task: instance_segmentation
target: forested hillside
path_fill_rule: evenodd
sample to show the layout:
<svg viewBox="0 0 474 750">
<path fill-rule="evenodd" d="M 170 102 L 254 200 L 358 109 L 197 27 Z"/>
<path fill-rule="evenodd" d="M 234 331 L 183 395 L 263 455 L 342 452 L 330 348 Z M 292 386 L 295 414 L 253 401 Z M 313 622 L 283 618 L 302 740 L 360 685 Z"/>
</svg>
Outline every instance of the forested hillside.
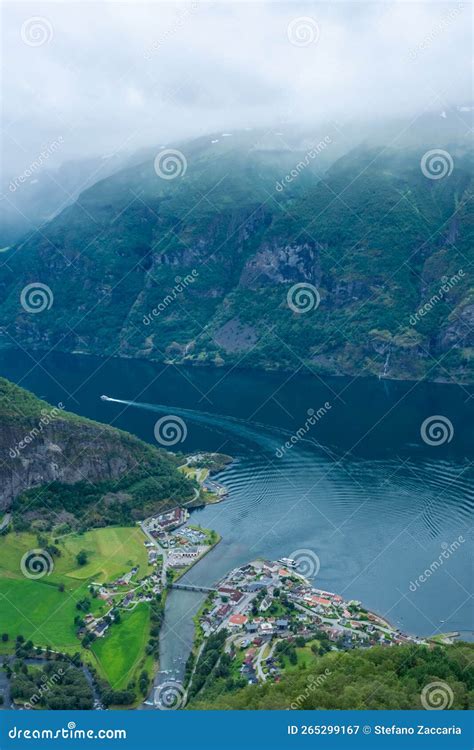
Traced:
<svg viewBox="0 0 474 750">
<path fill-rule="evenodd" d="M 353 709 L 415 709 L 426 708 L 422 699 L 426 702 L 446 701 L 444 708 L 465 709 L 474 708 L 474 671 L 472 665 L 474 646 L 465 642 L 446 647 L 436 647 L 432 650 L 421 646 L 377 647 L 327 654 L 309 666 L 297 668 L 283 676 L 278 684 L 260 685 L 234 689 L 224 674 L 212 675 L 208 680 L 208 686 L 188 707 L 192 709 L 238 710 L 245 709 L 291 709 L 295 710 L 324 709 L 348 710 Z M 431 697 L 430 686 L 438 682 L 438 694 Z"/>
<path fill-rule="evenodd" d="M 13 510 L 15 530 L 33 527 L 44 530 L 60 523 L 78 528 L 116 524 L 130 524 L 158 509 L 172 506 L 194 497 L 194 484 L 177 470 L 178 459 L 141 441 L 130 434 L 64 411 L 61 404 L 54 407 L 6 380 L 0 378 L 0 438 L 2 447 L 0 509 Z"/>
<path fill-rule="evenodd" d="M 471 271 L 474 242 L 472 220 L 472 153 L 466 140 L 446 132 L 443 145 L 450 157 L 443 177 L 432 179 L 421 166 L 427 147 L 394 138 L 383 146 L 367 141 L 354 145 L 354 135 L 343 138 L 335 127 L 292 142 L 274 135 L 239 133 L 226 137 L 207 137 L 182 144 L 175 178 L 163 178 L 153 158 L 123 170 L 84 191 L 76 203 L 3 254 L 0 272 L 0 305 L 5 345 L 18 342 L 25 346 L 189 363 L 293 369 L 305 364 L 314 372 L 338 374 L 382 375 L 386 377 L 473 382 L 474 302 Z M 24 288 L 39 283 L 48 287 L 40 315 L 25 309 Z"/>
</svg>

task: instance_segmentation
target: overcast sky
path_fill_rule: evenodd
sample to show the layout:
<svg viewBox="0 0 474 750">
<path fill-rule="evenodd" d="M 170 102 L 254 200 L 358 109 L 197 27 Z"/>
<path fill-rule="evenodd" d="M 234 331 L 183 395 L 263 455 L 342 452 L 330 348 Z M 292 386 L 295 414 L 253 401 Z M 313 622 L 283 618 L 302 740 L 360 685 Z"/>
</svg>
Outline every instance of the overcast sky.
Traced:
<svg viewBox="0 0 474 750">
<path fill-rule="evenodd" d="M 61 146 L 51 156 L 51 163 L 77 156 L 104 154 L 175 141 L 185 136 L 245 126 L 270 125 L 285 121 L 313 121 L 329 118 L 418 112 L 430 106 L 440 109 L 451 103 L 465 103 L 471 96 L 471 66 L 470 7 L 468 3 L 410 2 L 335 2 L 308 4 L 273 2 L 178 2 L 40 2 L 12 2 L 3 5 L 3 138 L 4 166 L 7 171 L 25 169 L 40 150 L 61 137 Z"/>
</svg>

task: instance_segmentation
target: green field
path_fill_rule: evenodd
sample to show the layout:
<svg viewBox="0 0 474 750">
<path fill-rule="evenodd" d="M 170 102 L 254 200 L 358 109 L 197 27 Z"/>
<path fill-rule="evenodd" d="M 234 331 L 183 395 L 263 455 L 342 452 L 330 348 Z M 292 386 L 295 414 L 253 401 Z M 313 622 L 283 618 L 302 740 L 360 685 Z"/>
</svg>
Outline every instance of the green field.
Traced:
<svg viewBox="0 0 474 750">
<path fill-rule="evenodd" d="M 63 569 L 70 578 L 81 580 L 89 579 L 101 583 L 114 580 L 127 572 L 133 567 L 139 565 L 138 577 L 143 577 L 149 572 L 147 551 L 144 545 L 145 538 L 140 528 L 107 527 L 86 532 L 81 535 L 73 535 L 65 537 L 59 544 L 68 565 L 72 560 L 73 568 Z M 82 549 L 88 553 L 88 563 L 79 569 L 74 558 Z M 60 568 L 63 561 L 62 556 L 59 561 Z"/>
<path fill-rule="evenodd" d="M 188 477 L 186 478 L 195 479 L 201 484 L 208 478 L 209 474 L 209 469 L 205 468 L 190 467 L 186 465 L 182 466 L 178 469 Z"/>
<path fill-rule="evenodd" d="M 61 555 L 53 558 L 54 568 L 50 574 L 34 581 L 25 577 L 21 570 L 21 560 L 25 552 L 39 547 L 36 536 L 28 533 L 10 534 L 0 537 L 0 633 L 9 633 L 8 643 L 0 643 L 0 651 L 12 650 L 16 636 L 21 635 L 39 645 L 71 653 L 81 649 L 80 643 L 75 633 L 74 618 L 77 614 L 76 602 L 88 595 L 88 586 L 91 581 L 107 582 L 112 580 L 139 564 L 138 576 L 143 578 L 149 571 L 143 533 L 139 528 L 108 527 L 89 531 L 81 535 L 70 535 L 54 541 L 61 551 Z M 88 553 L 88 563 L 83 566 L 78 566 L 75 555 L 83 549 Z M 93 602 L 94 613 L 106 606 L 96 598 Z M 59 584 L 64 585 L 64 592 L 59 591 Z M 132 654 L 129 661 L 132 665 L 135 658 Z M 121 625 L 115 629 L 121 631 Z M 107 635 L 102 641 L 108 641 Z"/>
<path fill-rule="evenodd" d="M 123 615 L 121 625 L 112 627 L 110 633 L 107 637 L 96 640 L 90 649 L 96 658 L 98 669 L 114 690 L 120 690 L 125 688 L 138 669 L 142 669 L 146 664 L 148 660 L 144 653 L 149 634 L 149 607 L 145 604 L 139 604 L 132 612 Z"/>
<path fill-rule="evenodd" d="M 76 606 L 76 593 L 81 599 L 81 594 L 86 592 L 60 592 L 55 585 L 39 581 L 0 579 L 0 632 L 9 634 L 9 643 L 0 642 L 0 652 L 12 651 L 16 636 L 23 635 L 26 640 L 32 640 L 35 645 L 49 646 L 54 650 L 72 652 L 79 650 L 80 644 L 74 631 L 74 618 L 77 613 Z"/>
</svg>

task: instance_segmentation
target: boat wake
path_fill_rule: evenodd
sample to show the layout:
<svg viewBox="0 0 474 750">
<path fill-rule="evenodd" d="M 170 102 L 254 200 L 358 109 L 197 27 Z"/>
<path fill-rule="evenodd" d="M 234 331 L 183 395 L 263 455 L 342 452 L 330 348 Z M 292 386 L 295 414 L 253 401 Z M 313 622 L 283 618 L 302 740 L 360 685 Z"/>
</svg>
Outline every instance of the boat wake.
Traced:
<svg viewBox="0 0 474 750">
<path fill-rule="evenodd" d="M 235 417 L 162 404 L 156 404 L 118 399 L 106 396 L 101 396 L 102 400 L 121 404 L 128 406 L 159 413 L 173 414 L 191 422 L 195 422 L 206 425 L 224 434 L 230 432 L 244 439 L 249 440 L 262 446 L 274 453 L 281 448 L 281 443 L 295 435 L 291 431 L 278 427 L 255 421 L 240 419 Z M 300 436 L 297 442 L 303 443 L 306 447 L 310 446 L 317 451 L 330 455 L 335 460 L 339 459 L 336 452 L 320 443 L 314 438 Z"/>
</svg>

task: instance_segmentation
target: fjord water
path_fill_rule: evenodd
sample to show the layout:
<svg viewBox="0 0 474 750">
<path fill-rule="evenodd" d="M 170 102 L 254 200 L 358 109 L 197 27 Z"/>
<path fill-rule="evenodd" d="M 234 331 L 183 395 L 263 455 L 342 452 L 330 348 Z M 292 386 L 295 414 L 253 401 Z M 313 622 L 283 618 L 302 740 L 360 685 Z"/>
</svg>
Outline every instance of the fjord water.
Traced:
<svg viewBox="0 0 474 750">
<path fill-rule="evenodd" d="M 200 449 L 228 453 L 237 460 L 218 478 L 230 489 L 225 501 L 193 512 L 192 521 L 216 530 L 224 537 L 219 545 L 186 575 L 185 581 L 210 586 L 231 569 L 259 556 L 275 559 L 307 549 L 321 561 L 317 581 L 319 587 L 359 600 L 404 631 L 420 635 L 458 630 L 467 639 L 472 632 L 472 515 L 474 499 L 472 452 L 474 400 L 471 389 L 453 385 L 338 378 L 322 379 L 307 372 L 290 375 L 219 369 L 185 368 L 127 360 L 108 360 L 76 355 L 50 354 L 44 357 L 13 351 L 0 353 L 0 373 L 56 405 L 61 402 L 72 411 L 127 430 L 153 444 L 155 421 L 166 413 L 182 417 L 187 427 L 187 438 L 172 449 L 188 452 Z M 168 599 L 161 645 L 161 669 L 181 671 L 190 647 L 193 631 L 192 617 L 203 596 L 192 592 L 172 592 Z M 426 445 L 419 432 L 424 419 L 436 415 L 449 419 L 453 427 L 452 439 L 439 445 Z M 310 409 L 316 412 L 327 404 L 319 420 L 281 456 L 283 444 L 305 424 Z M 115 398 L 117 402 L 100 401 L 100 394 Z M 418 579 L 429 568 L 424 583 Z"/>
</svg>

